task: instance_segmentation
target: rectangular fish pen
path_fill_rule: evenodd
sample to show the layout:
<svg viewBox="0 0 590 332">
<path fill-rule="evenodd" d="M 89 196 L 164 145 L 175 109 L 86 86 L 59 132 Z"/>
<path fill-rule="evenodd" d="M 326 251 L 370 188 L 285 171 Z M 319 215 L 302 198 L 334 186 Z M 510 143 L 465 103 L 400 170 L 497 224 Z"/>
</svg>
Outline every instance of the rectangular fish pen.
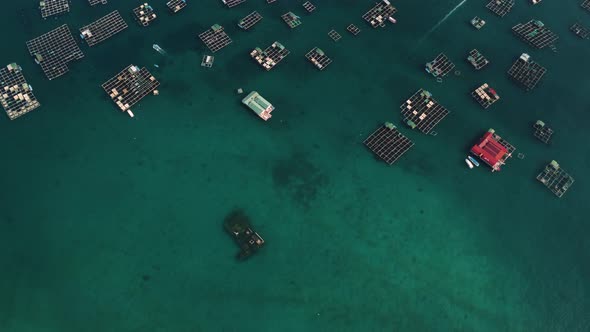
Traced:
<svg viewBox="0 0 590 332">
<path fill-rule="evenodd" d="M 70 0 L 43 0 L 39 2 L 39 7 L 41 14 L 42 18 L 46 18 L 51 16 L 58 15 L 65 13 L 70 11 Z"/>
<path fill-rule="evenodd" d="M 590 0 L 585 0 L 581 3 L 581 7 L 587 10 L 588 11 L 590 11 Z"/>
<path fill-rule="evenodd" d="M 238 22 L 238 26 L 244 30 L 248 30 L 261 21 L 263 17 L 256 11 L 254 11 L 243 18 Z"/>
<path fill-rule="evenodd" d="M 574 182 L 574 178 L 561 168 L 558 162 L 552 160 L 536 178 L 539 181 L 553 193 L 560 198 L 570 189 Z"/>
<path fill-rule="evenodd" d="M 488 9 L 498 16 L 503 17 L 511 11 L 515 3 L 515 0 L 491 0 L 486 6 Z"/>
<path fill-rule="evenodd" d="M 138 23 L 143 26 L 145 27 L 150 25 L 157 17 L 157 16 L 154 12 L 153 7 L 147 3 L 145 3 L 133 9 L 133 12 Z"/>
<path fill-rule="evenodd" d="M 328 65 L 332 63 L 332 60 L 327 56 L 325 54 L 322 50 L 317 47 L 315 47 L 304 56 L 319 70 L 324 70 Z"/>
<path fill-rule="evenodd" d="M 383 0 L 379 2 L 361 17 L 374 28 L 381 27 L 385 27 L 385 22 L 391 18 L 398 10 L 387 0 Z"/>
<path fill-rule="evenodd" d="M 187 0 L 171 0 L 167 2 L 166 5 L 173 13 L 176 13 L 185 8 L 187 4 L 186 1 Z"/>
<path fill-rule="evenodd" d="M 135 115 L 131 112 L 131 106 L 134 105 L 150 93 L 157 94 L 157 87 L 159 86 L 159 82 L 150 73 L 145 67 L 140 69 L 138 66 L 130 65 L 107 81 L 101 85 L 102 87 L 112 100 L 118 106 L 121 111 L 126 112 L 132 117 Z"/>
<path fill-rule="evenodd" d="M 468 56 L 467 59 L 476 70 L 479 70 L 489 64 L 489 60 L 484 56 L 476 49 L 474 49 L 470 51 Z"/>
<path fill-rule="evenodd" d="M 361 31 L 358 27 L 353 24 L 351 24 L 347 27 L 347 31 L 348 31 L 353 35 L 355 36 L 359 34 Z"/>
<path fill-rule="evenodd" d="M 90 47 L 102 42 L 116 34 L 122 31 L 128 27 L 126 23 L 121 16 L 119 12 L 116 10 L 90 24 L 80 28 L 80 35 L 87 43 Z"/>
<path fill-rule="evenodd" d="M 286 24 L 292 29 L 296 28 L 297 27 L 302 24 L 302 21 L 301 21 L 299 16 L 298 16 L 292 12 L 288 12 L 280 16 Z"/>
<path fill-rule="evenodd" d="M 440 53 L 435 59 L 427 63 L 426 62 L 425 70 L 429 73 L 436 78 L 441 78 L 445 76 L 453 70 L 455 66 L 445 54 Z"/>
<path fill-rule="evenodd" d="M 400 106 L 402 116 L 404 120 L 412 129 L 416 128 L 425 134 L 433 134 L 434 136 L 433 130 L 439 122 L 443 120 L 450 112 L 433 98 L 431 93 L 423 89 L 420 89 L 415 93 Z"/>
<path fill-rule="evenodd" d="M 228 8 L 232 8 L 245 2 L 247 0 L 222 0 L 223 4 L 225 4 Z"/>
<path fill-rule="evenodd" d="M 570 32 L 571 30 L 574 34 L 582 39 L 589 39 L 590 37 L 590 29 L 587 28 L 580 23 L 574 23 L 570 28 Z"/>
<path fill-rule="evenodd" d="M 88 0 L 90 5 L 93 6 L 100 4 L 107 4 L 107 0 Z"/>
<path fill-rule="evenodd" d="M 306 1 L 302 6 L 303 6 L 305 10 L 309 13 L 312 13 L 316 9 L 315 5 L 313 5 L 310 1 Z"/>
<path fill-rule="evenodd" d="M 290 51 L 277 41 L 275 41 L 272 45 L 263 50 L 257 47 L 249 55 L 261 66 L 267 71 L 271 70 L 287 56 L 290 54 Z"/>
<path fill-rule="evenodd" d="M 539 120 L 537 120 L 533 126 L 535 130 L 533 134 L 535 138 L 539 139 L 542 142 L 546 144 L 550 144 L 550 141 L 554 132 L 552 128 L 548 127 L 543 121 Z"/>
<path fill-rule="evenodd" d="M 14 62 L 4 67 L 0 68 L 0 103 L 11 120 L 13 120 L 41 106 L 33 94 L 33 89 L 27 82 L 22 73 L 22 68 Z"/>
<path fill-rule="evenodd" d="M 532 46 L 536 48 L 540 49 L 544 48 L 548 46 L 554 48 L 554 43 L 559 37 L 545 26 L 544 23 L 538 20 L 531 20 L 525 24 L 520 23 L 514 26 L 512 30 L 520 39 Z"/>
<path fill-rule="evenodd" d="M 378 157 L 383 160 L 388 164 L 391 165 L 396 162 L 399 158 L 411 148 L 413 147 L 414 143 L 399 132 L 396 126 L 391 123 L 387 122 L 365 139 L 363 143 L 368 148 Z"/>
<path fill-rule="evenodd" d="M 232 41 L 229 36 L 225 33 L 224 28 L 218 24 L 214 24 L 211 28 L 205 31 L 198 35 L 199 37 L 207 47 L 210 51 L 214 53 L 218 51 L 232 43 Z"/>
<path fill-rule="evenodd" d="M 508 71 L 508 75 L 515 81 L 525 88 L 528 91 L 534 89 L 538 83 L 542 78 L 546 72 L 546 68 L 531 60 L 529 54 L 523 53 L 516 61 L 511 67 Z"/>
<path fill-rule="evenodd" d="M 488 83 L 484 83 L 484 84 L 475 89 L 471 94 L 474 99 L 485 109 L 489 108 L 489 107 L 500 99 L 500 97 L 495 90 L 488 85 Z"/>
</svg>

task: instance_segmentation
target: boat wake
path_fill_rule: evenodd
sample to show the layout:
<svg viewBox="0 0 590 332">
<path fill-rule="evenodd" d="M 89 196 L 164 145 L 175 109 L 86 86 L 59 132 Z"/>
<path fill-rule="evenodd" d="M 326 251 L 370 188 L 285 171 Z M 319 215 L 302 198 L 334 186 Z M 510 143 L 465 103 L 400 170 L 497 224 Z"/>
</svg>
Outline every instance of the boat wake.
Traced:
<svg viewBox="0 0 590 332">
<path fill-rule="evenodd" d="M 419 39 L 418 44 L 419 45 L 431 34 L 439 27 L 451 16 L 461 7 L 469 0 L 463 0 L 451 10 L 438 22 L 422 37 Z"/>
</svg>

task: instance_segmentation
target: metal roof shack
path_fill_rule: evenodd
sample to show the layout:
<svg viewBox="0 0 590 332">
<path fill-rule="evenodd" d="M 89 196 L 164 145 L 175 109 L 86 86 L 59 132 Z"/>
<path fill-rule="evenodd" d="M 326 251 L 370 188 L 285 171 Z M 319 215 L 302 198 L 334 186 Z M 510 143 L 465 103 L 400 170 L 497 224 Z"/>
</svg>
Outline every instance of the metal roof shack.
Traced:
<svg viewBox="0 0 590 332">
<path fill-rule="evenodd" d="M 470 149 L 471 153 L 480 158 L 480 159 L 491 167 L 493 171 L 500 171 L 501 164 L 502 166 L 505 160 L 509 154 L 509 150 L 497 140 L 492 129 L 491 131 L 486 132 L 479 142 Z"/>
</svg>

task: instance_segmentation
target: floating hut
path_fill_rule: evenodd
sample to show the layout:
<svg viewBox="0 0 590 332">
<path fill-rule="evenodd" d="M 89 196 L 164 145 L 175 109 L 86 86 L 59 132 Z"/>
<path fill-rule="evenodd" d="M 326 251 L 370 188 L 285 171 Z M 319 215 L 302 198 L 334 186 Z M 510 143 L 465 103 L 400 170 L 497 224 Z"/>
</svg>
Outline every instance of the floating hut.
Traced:
<svg viewBox="0 0 590 332">
<path fill-rule="evenodd" d="M 116 10 L 90 24 L 80 28 L 80 37 L 85 40 L 90 47 L 102 42 L 127 28 L 127 23 L 123 19 L 118 11 Z"/>
<path fill-rule="evenodd" d="M 51 80 L 63 75 L 69 71 L 68 63 L 72 61 L 82 59 L 84 55 L 78 46 L 71 33 L 67 25 L 65 24 L 38 37 L 26 42 L 27 47 L 31 56 L 35 57 L 35 62 L 40 65 L 47 78 Z"/>
<path fill-rule="evenodd" d="M 320 70 L 324 70 L 332 61 L 322 50 L 317 47 L 315 47 L 305 55 L 308 60 L 317 68 Z"/>
<path fill-rule="evenodd" d="M 222 0 L 223 3 L 229 7 L 227 8 L 232 8 L 236 6 L 245 2 L 247 0 Z"/>
<path fill-rule="evenodd" d="M 266 121 L 272 117 L 272 112 L 275 109 L 273 105 L 259 94 L 257 91 L 253 91 L 246 96 L 246 97 L 242 99 L 242 103 L 247 106 L 262 119 Z"/>
<path fill-rule="evenodd" d="M 512 30 L 519 38 L 535 48 L 541 49 L 550 46 L 554 49 L 554 43 L 559 37 L 545 26 L 542 21 L 536 20 L 532 20 L 524 24 L 520 23 L 514 26 Z"/>
<path fill-rule="evenodd" d="M 218 24 L 214 24 L 211 28 L 199 34 L 199 37 L 208 48 L 214 53 L 227 46 L 233 42 L 225 32 L 223 27 Z"/>
<path fill-rule="evenodd" d="M 253 230 L 249 222 L 248 218 L 244 215 L 242 211 L 234 211 L 224 219 L 224 228 L 228 234 L 232 237 L 240 249 L 236 256 L 236 259 L 241 260 L 247 259 L 261 248 L 263 247 L 265 242 L 258 233 Z"/>
<path fill-rule="evenodd" d="M 261 21 L 263 17 L 256 11 L 254 11 L 243 18 L 238 22 L 238 26 L 244 30 L 248 30 Z"/>
<path fill-rule="evenodd" d="M 387 0 L 383 0 L 379 2 L 372 8 L 361 17 L 367 22 L 374 28 L 381 27 L 385 27 L 385 22 L 391 18 L 398 10 Z"/>
<path fill-rule="evenodd" d="M 471 21 L 471 25 L 477 29 L 479 30 L 480 29 L 486 24 L 485 20 L 481 19 L 480 17 L 476 16 Z"/>
<path fill-rule="evenodd" d="M 487 8 L 497 15 L 501 17 L 503 17 L 512 10 L 513 7 L 515 3 L 515 0 L 492 0 L 486 5 L 486 9 Z"/>
<path fill-rule="evenodd" d="M 455 68 L 455 66 L 445 54 L 440 53 L 435 59 L 427 63 L 426 62 L 425 70 L 429 73 L 436 78 L 441 78 L 445 76 Z"/>
<path fill-rule="evenodd" d="M 312 13 L 316 9 L 315 5 L 313 5 L 310 1 L 306 1 L 303 5 L 304 9 L 309 13 Z"/>
<path fill-rule="evenodd" d="M 500 97 L 495 90 L 488 85 L 488 83 L 484 83 L 484 84 L 475 89 L 471 94 L 474 99 L 485 109 L 486 109 L 494 103 L 500 99 Z"/>
<path fill-rule="evenodd" d="M 214 57 L 209 55 L 203 55 L 201 65 L 203 67 L 211 68 L 213 65 L 214 61 Z"/>
<path fill-rule="evenodd" d="M 277 41 L 275 41 L 272 45 L 263 50 L 257 47 L 249 54 L 253 59 L 267 71 L 269 71 L 272 69 L 287 56 L 290 54 L 290 51 L 285 48 L 282 44 Z"/>
<path fill-rule="evenodd" d="M 358 35 L 361 31 L 358 27 L 353 24 L 351 24 L 347 27 L 347 31 L 348 31 L 355 36 Z"/>
<path fill-rule="evenodd" d="M 589 39 L 590 37 L 590 29 L 589 29 L 585 27 L 580 23 L 575 23 L 570 27 L 570 31 L 571 31 L 577 36 L 583 39 Z"/>
<path fill-rule="evenodd" d="M 150 25 L 152 21 L 154 21 L 157 17 L 157 16 L 154 12 L 152 6 L 147 3 L 145 3 L 133 9 L 133 12 L 136 19 L 139 24 L 145 27 Z"/>
<path fill-rule="evenodd" d="M 340 40 L 342 37 L 339 33 L 334 30 L 332 30 L 328 32 L 328 36 L 334 41 L 336 42 Z"/>
<path fill-rule="evenodd" d="M 545 68 L 531 60 L 529 54 L 523 53 L 516 61 L 511 67 L 508 71 L 508 75 L 515 81 L 525 88 L 528 91 L 534 89 L 538 83 L 542 78 L 546 72 Z"/>
<path fill-rule="evenodd" d="M 70 11 L 69 0 L 43 0 L 39 2 L 39 7 L 41 14 L 42 18 L 46 19 L 45 18 L 56 15 L 59 15 Z"/>
<path fill-rule="evenodd" d="M 479 141 L 478 143 L 471 148 L 470 152 L 492 168 L 492 171 L 500 171 L 502 165 L 505 165 L 507 159 L 510 158 L 516 149 L 515 147 L 495 133 L 495 129 L 489 129 Z"/>
<path fill-rule="evenodd" d="M 567 192 L 574 182 L 574 178 L 561 168 L 559 164 L 553 159 L 545 168 L 536 178 L 542 183 L 558 197 L 562 198 L 561 197 Z"/>
<path fill-rule="evenodd" d="M 187 4 L 186 0 L 171 0 L 167 2 L 166 5 L 173 13 L 176 13 L 185 8 Z"/>
<path fill-rule="evenodd" d="M 431 93 L 423 89 L 419 89 L 416 93 L 411 96 L 405 103 L 400 106 L 402 116 L 406 122 L 412 129 L 416 128 L 426 134 L 430 134 L 439 122 L 447 116 L 450 112 L 433 98 Z"/>
<path fill-rule="evenodd" d="M 154 76 L 152 76 L 146 68 L 140 68 L 134 65 L 130 65 L 103 84 L 102 87 L 104 90 L 118 107 L 122 111 L 127 112 L 131 117 L 135 117 L 130 108 L 146 96 L 151 93 L 157 94 L 157 89 L 159 83 Z"/>
<path fill-rule="evenodd" d="M 302 24 L 302 23 L 299 16 L 298 16 L 292 12 L 288 12 L 280 16 L 286 24 L 292 29 L 296 28 L 297 27 Z"/>
<path fill-rule="evenodd" d="M 22 73 L 22 68 L 14 62 L 4 67 L 0 68 L 0 103 L 11 120 L 13 120 L 41 106 L 33 94 L 33 89 L 26 81 Z"/>
<path fill-rule="evenodd" d="M 107 4 L 107 0 L 88 0 L 90 5 L 93 6 L 100 4 Z"/>
<path fill-rule="evenodd" d="M 387 122 L 382 126 L 380 127 L 363 141 L 364 145 L 368 148 L 377 156 L 390 165 L 394 163 L 415 144 L 400 133 L 394 124 Z"/>
<path fill-rule="evenodd" d="M 476 70 L 479 70 L 489 64 L 489 62 L 487 58 L 480 53 L 477 49 L 474 49 L 470 51 L 468 56 L 467 59 Z"/>
<path fill-rule="evenodd" d="M 554 130 L 549 127 L 542 121 L 541 120 L 537 120 L 533 126 L 534 130 L 535 130 L 533 135 L 538 139 L 544 143 L 549 144 L 552 137 Z"/>
</svg>

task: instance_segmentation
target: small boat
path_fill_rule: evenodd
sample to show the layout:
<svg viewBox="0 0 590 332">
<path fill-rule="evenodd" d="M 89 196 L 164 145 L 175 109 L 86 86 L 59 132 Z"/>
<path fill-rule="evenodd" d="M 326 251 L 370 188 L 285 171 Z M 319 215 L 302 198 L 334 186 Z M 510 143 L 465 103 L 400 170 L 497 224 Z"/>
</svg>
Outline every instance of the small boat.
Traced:
<svg viewBox="0 0 590 332">
<path fill-rule="evenodd" d="M 397 24 L 397 20 L 394 18 L 390 16 L 388 19 L 390 22 L 395 24 L 396 22 Z"/>
<path fill-rule="evenodd" d="M 473 169 L 474 165 L 472 163 L 469 159 L 465 159 L 466 164 L 467 164 L 470 169 Z"/>
<path fill-rule="evenodd" d="M 477 167 L 481 166 L 480 165 L 478 161 L 474 158 L 472 156 L 468 156 L 469 161 L 474 165 Z"/>
</svg>

